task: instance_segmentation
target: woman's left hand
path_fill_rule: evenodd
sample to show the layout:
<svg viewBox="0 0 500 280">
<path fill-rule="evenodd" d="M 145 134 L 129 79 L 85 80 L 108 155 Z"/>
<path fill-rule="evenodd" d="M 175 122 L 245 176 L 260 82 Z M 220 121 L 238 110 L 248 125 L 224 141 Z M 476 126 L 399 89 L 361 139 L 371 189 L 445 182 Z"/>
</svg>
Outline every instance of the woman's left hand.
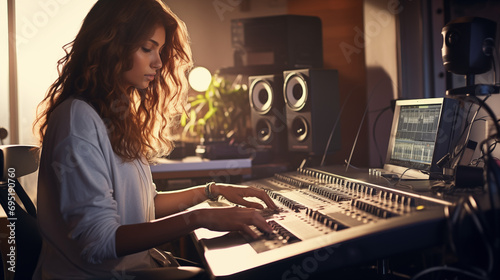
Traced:
<svg viewBox="0 0 500 280">
<path fill-rule="evenodd" d="M 255 197 L 263 201 L 267 206 L 269 208 L 274 210 L 278 208 L 272 200 L 267 194 L 264 190 L 253 187 L 241 186 L 234 185 L 228 184 L 220 184 L 218 183 L 212 186 L 212 191 L 225 197 L 229 201 L 236 204 L 251 208 L 262 209 L 264 208 L 262 204 L 256 202 L 252 202 L 244 199 L 246 197 Z"/>
</svg>

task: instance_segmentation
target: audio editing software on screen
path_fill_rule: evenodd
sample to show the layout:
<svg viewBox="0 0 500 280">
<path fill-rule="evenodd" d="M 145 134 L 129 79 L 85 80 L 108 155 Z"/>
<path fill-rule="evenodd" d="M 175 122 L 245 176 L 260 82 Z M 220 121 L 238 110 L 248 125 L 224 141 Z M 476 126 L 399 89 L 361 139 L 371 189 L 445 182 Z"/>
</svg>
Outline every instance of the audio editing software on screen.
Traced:
<svg viewBox="0 0 500 280">
<path fill-rule="evenodd" d="M 434 145 L 436 138 L 441 110 L 441 104 L 433 105 L 411 106 L 402 107 L 400 113 L 394 146 L 391 158 L 395 160 L 418 163 L 427 165 L 431 165 L 434 149 Z"/>
</svg>

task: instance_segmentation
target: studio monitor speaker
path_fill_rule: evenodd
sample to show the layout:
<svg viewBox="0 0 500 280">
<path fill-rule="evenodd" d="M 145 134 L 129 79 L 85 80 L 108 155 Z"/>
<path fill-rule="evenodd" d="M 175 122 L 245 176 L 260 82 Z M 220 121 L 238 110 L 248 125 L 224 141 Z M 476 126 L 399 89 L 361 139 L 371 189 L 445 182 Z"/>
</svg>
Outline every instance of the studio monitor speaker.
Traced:
<svg viewBox="0 0 500 280">
<path fill-rule="evenodd" d="M 281 75 L 271 75 L 249 76 L 249 96 L 251 107 L 251 119 L 253 134 L 258 148 L 263 149 L 267 149 L 276 153 L 286 151 L 287 144 L 286 143 L 287 138 L 286 119 L 283 96 L 283 76 Z"/>
<path fill-rule="evenodd" d="M 338 124 L 334 127 L 337 118 L 339 118 L 339 102 L 338 71 L 333 69 L 302 69 L 296 70 L 284 71 L 284 87 L 283 91 L 286 108 L 288 151 L 306 152 L 315 155 L 321 155 L 325 152 L 332 130 L 334 133 L 329 145 L 327 153 L 330 153 L 340 148 L 340 125 Z"/>
</svg>

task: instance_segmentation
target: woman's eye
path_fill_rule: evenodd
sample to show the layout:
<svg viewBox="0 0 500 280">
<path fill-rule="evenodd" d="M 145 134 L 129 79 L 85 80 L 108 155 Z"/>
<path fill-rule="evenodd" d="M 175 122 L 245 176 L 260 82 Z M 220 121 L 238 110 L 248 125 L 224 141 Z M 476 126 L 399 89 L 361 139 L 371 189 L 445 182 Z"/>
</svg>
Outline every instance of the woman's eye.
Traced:
<svg viewBox="0 0 500 280">
<path fill-rule="evenodd" d="M 152 50 L 145 47 L 142 47 L 142 50 L 145 52 L 151 52 Z"/>
</svg>

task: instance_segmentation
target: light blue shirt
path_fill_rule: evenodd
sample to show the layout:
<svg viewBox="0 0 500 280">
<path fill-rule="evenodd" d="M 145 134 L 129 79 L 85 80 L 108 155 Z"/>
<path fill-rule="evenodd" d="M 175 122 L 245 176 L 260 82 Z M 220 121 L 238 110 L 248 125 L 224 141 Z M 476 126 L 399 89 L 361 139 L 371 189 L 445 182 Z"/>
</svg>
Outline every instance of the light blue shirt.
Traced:
<svg viewBox="0 0 500 280">
<path fill-rule="evenodd" d="M 140 161 L 125 162 L 113 152 L 107 132 L 114 127 L 106 127 L 105 122 L 88 103 L 78 99 L 70 99 L 59 105 L 51 115 L 44 140 L 40 162 L 37 203 L 39 225 L 44 243 L 34 279 L 81 279 L 94 276 L 109 275 L 124 270 L 148 268 L 154 266 L 150 254 L 146 251 L 120 258 L 116 257 L 115 232 L 120 225 L 143 223 L 154 219 L 154 199 L 156 192 L 149 165 Z"/>
</svg>

